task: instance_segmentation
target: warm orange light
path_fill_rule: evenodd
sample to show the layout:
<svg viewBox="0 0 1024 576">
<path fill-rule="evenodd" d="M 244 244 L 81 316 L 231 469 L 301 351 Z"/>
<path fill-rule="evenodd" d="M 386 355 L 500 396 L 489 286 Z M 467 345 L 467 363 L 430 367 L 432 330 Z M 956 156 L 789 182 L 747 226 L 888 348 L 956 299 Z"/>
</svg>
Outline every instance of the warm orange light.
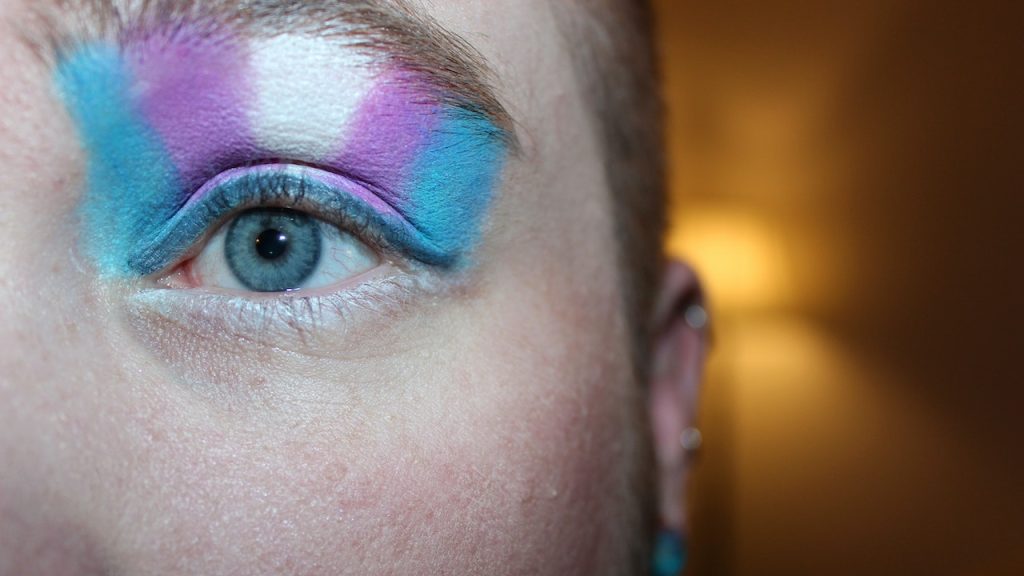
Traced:
<svg viewBox="0 0 1024 576">
<path fill-rule="evenodd" d="M 689 206 L 678 221 L 674 222 L 668 243 L 669 253 L 687 260 L 695 266 L 702 277 L 716 309 L 723 312 L 768 308 L 777 306 L 787 299 L 789 284 L 786 255 L 781 244 L 781 238 L 766 221 L 748 211 L 726 207 L 704 208 Z"/>
</svg>

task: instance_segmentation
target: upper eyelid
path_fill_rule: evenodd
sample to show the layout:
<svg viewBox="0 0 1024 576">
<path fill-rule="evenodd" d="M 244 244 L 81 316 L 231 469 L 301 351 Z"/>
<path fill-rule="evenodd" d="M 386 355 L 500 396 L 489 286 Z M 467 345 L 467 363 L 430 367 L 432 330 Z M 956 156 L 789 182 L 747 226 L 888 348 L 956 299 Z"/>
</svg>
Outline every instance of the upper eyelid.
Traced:
<svg viewBox="0 0 1024 576">
<path fill-rule="evenodd" d="M 370 242 L 388 251 L 399 252 L 428 264 L 446 266 L 453 262 L 454 255 L 446 253 L 391 205 L 362 183 L 334 173 L 298 164 L 265 164 L 227 170 L 201 187 L 152 238 L 146 240 L 129 258 L 129 267 L 144 276 L 161 271 L 188 255 L 202 239 L 215 229 L 217 224 L 243 209 L 264 206 L 303 208 L 337 225 L 356 229 L 351 231 L 361 236 L 371 235 Z"/>
<path fill-rule="evenodd" d="M 209 63 L 193 50 L 164 67 L 160 58 L 143 61 L 124 46 L 83 46 L 62 60 L 56 75 L 60 95 L 68 106 L 88 153 L 89 176 L 81 207 L 87 233 L 82 244 L 104 276 L 131 277 L 150 274 L 191 247 L 159 246 L 181 222 L 180 215 L 196 207 L 188 205 L 189 194 L 226 171 L 267 159 L 313 162 L 341 175 L 358 174 L 379 187 L 352 178 L 342 190 L 364 189 L 373 192 L 405 220 L 396 229 L 405 232 L 426 264 L 471 265 L 510 148 L 500 126 L 482 111 L 461 109 L 454 102 L 421 97 L 431 86 L 419 75 L 385 69 L 364 87 L 369 90 L 353 102 L 351 117 L 340 123 L 300 104 L 282 107 L 292 112 L 296 123 L 268 122 L 260 113 L 258 91 L 238 90 L 233 83 L 214 90 L 203 90 L 203 78 L 233 78 L 236 72 L 254 77 L 259 71 L 244 58 L 214 50 Z M 161 55 L 177 53 L 166 50 L 190 39 L 187 35 L 169 39 Z M 330 155 L 316 154 L 321 145 L 307 146 L 312 141 L 332 144 Z M 166 99 L 156 97 L 173 88 L 184 96 Z M 328 86 L 299 93 L 325 96 Z M 308 73 L 318 79 L 324 70 L 313 65 Z M 188 240 L 200 237 L 194 229 Z M 163 70 L 182 72 L 166 76 Z M 258 135 L 272 132 L 273 139 Z"/>
<path fill-rule="evenodd" d="M 495 82 L 499 77 L 492 64 L 475 47 L 431 18 L 414 10 L 397 9 L 388 2 L 353 3 L 291 2 L 266 1 L 264 9 L 278 4 L 281 10 L 253 10 L 242 5 L 226 10 L 203 10 L 201 3 L 179 10 L 168 10 L 168 4 L 160 2 L 127 2 L 112 11 L 104 0 L 79 0 L 68 3 L 41 2 L 32 6 L 33 25 L 22 37 L 44 63 L 55 66 L 69 54 L 89 46 L 100 44 L 116 46 L 123 50 L 142 40 L 170 43 L 184 39 L 196 45 L 222 44 L 228 39 L 250 42 L 291 36 L 300 38 L 329 39 L 339 49 L 356 45 L 378 65 L 407 64 L 402 69 L 420 72 L 439 101 L 454 103 L 460 108 L 481 112 L 497 129 L 494 135 L 517 156 L 521 150 L 516 129 L 518 125 L 495 90 Z M 432 39 L 430 43 L 419 42 L 424 38 Z"/>
</svg>

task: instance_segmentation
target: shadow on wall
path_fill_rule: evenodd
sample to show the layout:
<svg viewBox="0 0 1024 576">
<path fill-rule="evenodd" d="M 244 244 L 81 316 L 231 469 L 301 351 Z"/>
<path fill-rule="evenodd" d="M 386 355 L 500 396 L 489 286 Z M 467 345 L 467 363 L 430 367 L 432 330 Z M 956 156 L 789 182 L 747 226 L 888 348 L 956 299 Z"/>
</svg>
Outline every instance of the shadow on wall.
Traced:
<svg viewBox="0 0 1024 576">
<path fill-rule="evenodd" d="M 772 575 L 828 574 L 975 575 L 1024 574 L 1024 468 L 1020 452 L 1022 391 L 1014 353 L 1024 337 L 1016 267 L 1024 237 L 1016 220 L 1024 211 L 1016 139 L 1024 127 L 1006 95 L 1019 41 L 1013 18 L 990 8 L 903 1 L 715 3 L 659 1 L 658 5 L 669 110 L 670 178 L 675 203 L 669 250 L 694 262 L 707 282 L 716 324 L 716 341 L 702 411 L 705 447 L 694 489 L 694 574 Z"/>
</svg>

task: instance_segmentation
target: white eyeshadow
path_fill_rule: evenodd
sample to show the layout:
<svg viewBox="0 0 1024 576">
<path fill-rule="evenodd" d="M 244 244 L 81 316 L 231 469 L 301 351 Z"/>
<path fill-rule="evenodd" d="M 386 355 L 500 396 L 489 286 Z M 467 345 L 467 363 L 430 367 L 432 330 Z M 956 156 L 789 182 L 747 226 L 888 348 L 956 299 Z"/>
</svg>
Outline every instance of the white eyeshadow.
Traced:
<svg viewBox="0 0 1024 576">
<path fill-rule="evenodd" d="M 255 104 L 250 111 L 251 126 L 259 144 L 278 155 L 313 161 L 325 160 L 340 149 L 342 136 L 373 83 L 372 60 L 354 48 L 348 48 L 327 40 L 295 35 L 283 35 L 274 38 L 256 41 L 252 45 L 252 71 L 254 76 Z"/>
</svg>

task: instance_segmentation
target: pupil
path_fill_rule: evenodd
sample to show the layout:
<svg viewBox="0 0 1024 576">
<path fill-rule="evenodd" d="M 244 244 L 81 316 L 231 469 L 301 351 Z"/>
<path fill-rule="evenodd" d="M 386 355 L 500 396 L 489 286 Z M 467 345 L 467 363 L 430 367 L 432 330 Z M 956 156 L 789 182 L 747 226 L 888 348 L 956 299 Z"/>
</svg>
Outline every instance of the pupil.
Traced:
<svg viewBox="0 0 1024 576">
<path fill-rule="evenodd" d="M 285 233 L 275 229 L 267 229 L 260 233 L 256 239 L 256 252 L 263 258 L 267 260 L 274 260 L 281 256 L 287 251 L 289 239 Z"/>
</svg>

